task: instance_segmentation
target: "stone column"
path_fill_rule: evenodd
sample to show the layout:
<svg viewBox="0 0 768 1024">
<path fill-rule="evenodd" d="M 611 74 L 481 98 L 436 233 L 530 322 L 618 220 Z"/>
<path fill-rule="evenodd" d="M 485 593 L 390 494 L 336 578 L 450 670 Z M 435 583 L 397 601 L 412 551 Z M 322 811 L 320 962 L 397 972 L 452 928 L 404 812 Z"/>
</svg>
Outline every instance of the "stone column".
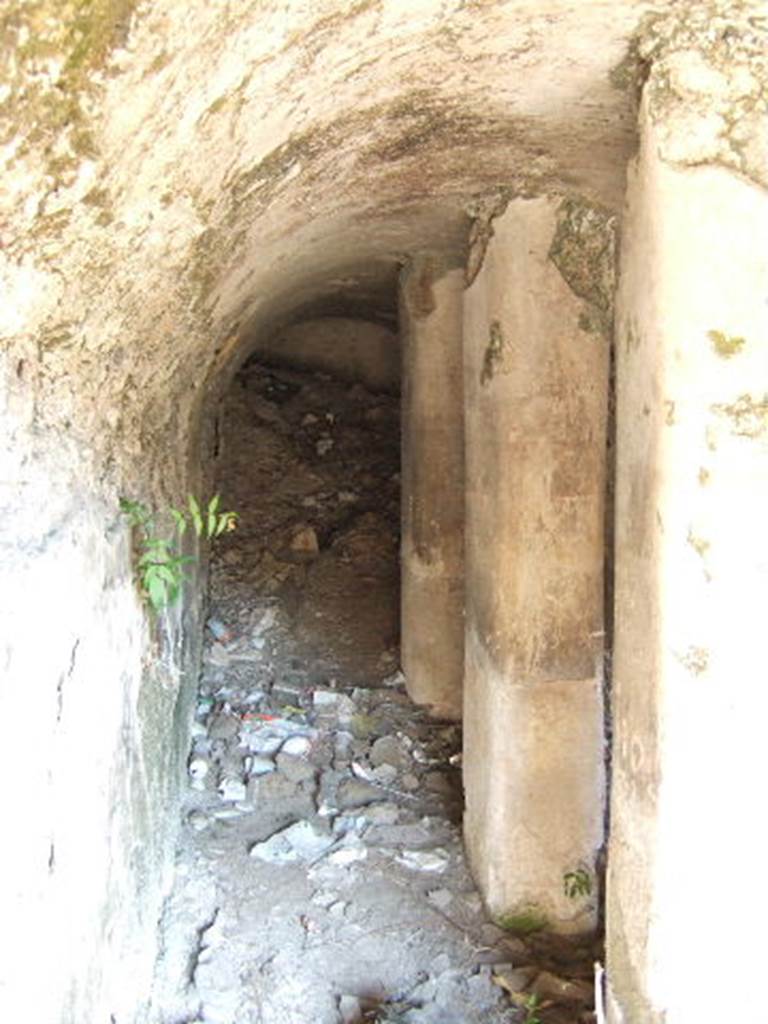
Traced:
<svg viewBox="0 0 768 1024">
<path fill-rule="evenodd" d="M 594 928 L 598 896 L 594 862 L 602 842 L 604 800 L 602 674 L 604 468 L 608 346 L 600 330 L 592 331 L 586 308 L 555 266 L 555 250 L 578 252 L 579 238 L 562 239 L 568 227 L 556 202 L 543 199 L 514 201 L 495 224 L 481 269 L 465 296 L 465 396 L 467 495 L 466 515 L 465 834 L 473 872 L 491 912 L 501 924 L 522 932 L 540 927 L 574 933 Z"/>
<path fill-rule="evenodd" d="M 746 87 L 760 62 L 741 65 L 723 31 L 724 71 L 691 49 L 685 24 L 685 50 L 668 57 L 651 77 L 640 113 L 641 150 L 629 173 L 617 322 L 617 499 L 613 777 L 607 911 L 609 1020 L 615 1024 L 713 1024 L 725 1014 L 734 1020 L 758 1020 L 753 987 L 744 980 L 762 976 L 765 968 L 765 878 L 768 861 L 765 782 L 768 777 L 768 672 L 764 645 L 768 604 L 768 139 L 765 108 L 742 97 L 755 118 L 723 115 L 739 81 Z M 711 127 L 731 122 L 733 135 L 718 141 Z M 713 953 L 712 936 L 725 937 Z"/>
<path fill-rule="evenodd" d="M 464 641 L 463 602 L 464 450 L 462 388 L 462 307 L 464 288 L 464 270 L 445 268 L 437 256 L 417 256 L 402 275 L 400 290 L 400 315 L 403 355 L 402 396 L 402 594 L 401 657 L 408 693 L 416 703 L 429 705 L 434 715 L 458 720 L 462 711 Z"/>
</svg>

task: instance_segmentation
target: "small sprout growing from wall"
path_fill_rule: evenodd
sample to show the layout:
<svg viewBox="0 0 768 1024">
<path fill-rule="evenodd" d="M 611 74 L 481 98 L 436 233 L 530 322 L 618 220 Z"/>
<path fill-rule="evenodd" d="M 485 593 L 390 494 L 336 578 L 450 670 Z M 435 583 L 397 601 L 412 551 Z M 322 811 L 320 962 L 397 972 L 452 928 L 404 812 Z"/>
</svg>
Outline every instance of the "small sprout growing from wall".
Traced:
<svg viewBox="0 0 768 1024">
<path fill-rule="evenodd" d="M 526 1014 L 522 1024 L 542 1024 L 542 1020 L 537 1011 L 541 1006 L 540 1000 L 538 995 L 532 994 L 525 1000 L 524 1007 Z"/>
<path fill-rule="evenodd" d="M 185 531 L 191 526 L 197 537 L 212 540 L 236 527 L 237 513 L 219 511 L 220 495 L 215 495 L 204 509 L 193 495 L 189 495 L 187 509 L 169 508 L 166 518 L 170 518 L 174 525 L 169 535 L 158 527 L 157 518 L 143 503 L 124 498 L 120 498 L 120 510 L 136 532 L 136 554 L 135 567 L 137 583 L 143 598 L 156 614 L 173 605 L 179 598 L 185 577 L 183 567 L 196 561 L 195 557 L 183 554 L 181 544 Z"/>
<path fill-rule="evenodd" d="M 584 867 L 580 867 L 572 871 L 565 872 L 563 876 L 563 886 L 565 895 L 572 900 L 582 897 L 586 897 L 592 894 L 592 879 L 590 873 Z"/>
</svg>

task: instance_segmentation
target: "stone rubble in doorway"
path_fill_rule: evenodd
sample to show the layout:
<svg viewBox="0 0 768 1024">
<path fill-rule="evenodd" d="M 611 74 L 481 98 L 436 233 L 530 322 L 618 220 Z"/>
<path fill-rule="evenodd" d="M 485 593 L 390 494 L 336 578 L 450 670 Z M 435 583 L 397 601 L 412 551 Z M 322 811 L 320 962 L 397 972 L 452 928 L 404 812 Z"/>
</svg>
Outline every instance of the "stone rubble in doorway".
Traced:
<svg viewBox="0 0 768 1024">
<path fill-rule="evenodd" d="M 352 574 L 371 570 L 368 586 L 380 596 L 397 581 L 383 565 L 385 550 L 397 550 L 391 479 L 397 464 L 384 457 L 383 439 L 361 434 L 359 410 L 383 408 L 372 420 L 392 431 L 391 400 L 354 387 L 355 415 L 341 401 L 348 386 L 280 371 L 261 380 L 279 400 L 248 421 L 245 404 L 234 421 L 260 459 L 273 460 L 276 439 L 302 448 L 301 458 L 282 457 L 276 497 L 267 502 L 264 481 L 256 470 L 228 506 L 247 507 L 249 492 L 258 506 L 259 528 L 244 524 L 212 567 L 213 612 L 206 631 L 204 664 L 188 762 L 189 778 L 175 884 L 166 902 L 154 1024 L 520 1024 L 527 1015 L 521 1004 L 539 992 L 541 1024 L 587 1024 L 594 950 L 510 935 L 489 921 L 468 872 L 461 845 L 460 728 L 433 720 L 408 700 L 388 630 L 364 637 L 364 658 L 325 645 L 314 660 L 291 639 L 298 634 L 322 646 L 323 632 L 297 628 L 332 605 L 327 631 L 352 620 L 359 593 L 344 593 L 339 568 L 345 558 Z M 310 521 L 299 495 L 310 480 L 334 501 L 318 498 Z M 309 430 L 334 431 L 335 447 L 318 456 Z M 334 496 L 354 493 L 364 509 L 348 521 L 350 502 Z M 261 572 L 265 563 L 283 582 L 275 589 Z M 351 420 L 351 437 L 340 428 Z"/>
<path fill-rule="evenodd" d="M 212 704 L 203 696 L 197 714 L 207 729 L 196 736 L 189 768 L 204 759 L 209 765 L 203 790 L 193 772 L 185 810 L 186 826 L 179 855 L 180 876 L 166 913 L 167 951 L 162 1024 L 339 1024 L 345 1020 L 437 1024 L 511 1024 L 525 1019 L 515 1005 L 539 992 L 543 1024 L 574 1024 L 591 1021 L 591 951 L 515 937 L 489 922 L 466 869 L 460 838 L 460 771 L 449 763 L 461 739 L 456 725 L 431 721 L 410 704 L 401 688 L 309 689 L 289 708 L 265 694 L 256 713 L 245 700 Z M 223 784 L 237 767 L 242 792 L 230 792 Z M 215 916 L 216 928 L 201 934 L 200 922 Z M 401 786 L 408 774 L 417 778 L 415 791 Z M 380 783 L 374 774 L 385 766 L 392 771 Z"/>
</svg>

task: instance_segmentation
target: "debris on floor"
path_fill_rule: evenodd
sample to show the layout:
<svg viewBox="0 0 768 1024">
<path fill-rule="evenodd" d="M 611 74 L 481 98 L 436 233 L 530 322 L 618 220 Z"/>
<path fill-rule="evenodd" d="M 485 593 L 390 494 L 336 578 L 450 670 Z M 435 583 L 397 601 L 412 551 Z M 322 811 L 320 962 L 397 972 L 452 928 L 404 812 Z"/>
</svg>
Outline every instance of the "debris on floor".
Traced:
<svg viewBox="0 0 768 1024">
<path fill-rule="evenodd" d="M 397 421 L 395 400 L 320 377 L 247 367 L 223 425 L 219 488 L 241 513 L 242 531 L 228 537 L 211 569 L 212 602 L 192 741 L 175 884 L 166 902 L 155 999 L 157 1024 L 475 1024 L 584 1024 L 592 1021 L 590 980 L 595 949 L 540 936 L 516 937 L 490 922 L 468 872 L 461 841 L 462 800 L 459 726 L 431 719 L 408 700 L 397 664 Z"/>
</svg>

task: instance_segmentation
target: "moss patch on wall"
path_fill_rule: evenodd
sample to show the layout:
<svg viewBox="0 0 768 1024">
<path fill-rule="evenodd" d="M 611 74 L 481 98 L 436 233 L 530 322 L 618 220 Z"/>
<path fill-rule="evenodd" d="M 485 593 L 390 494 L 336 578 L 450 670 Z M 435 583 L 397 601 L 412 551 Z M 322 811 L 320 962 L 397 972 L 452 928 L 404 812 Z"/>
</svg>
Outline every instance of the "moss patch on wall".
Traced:
<svg viewBox="0 0 768 1024">
<path fill-rule="evenodd" d="M 34 149 L 42 149 L 46 159 L 48 172 L 57 184 L 63 182 L 83 158 L 95 158 L 99 149 L 84 101 L 94 86 L 93 76 L 105 66 L 113 49 L 126 41 L 137 0 L 38 0 L 27 4 L 13 3 L 0 16 L 0 51 L 13 53 L 15 60 L 7 62 L 0 74 L 0 85 L 6 86 L 6 95 L 0 106 L 0 143 L 21 135 L 23 141 L 17 152 L 22 157 Z"/>
<path fill-rule="evenodd" d="M 707 335 L 716 354 L 723 358 L 728 359 L 739 353 L 745 344 L 745 338 L 738 336 L 734 336 L 728 335 L 721 331 L 715 330 L 710 330 Z"/>
<path fill-rule="evenodd" d="M 722 165 L 768 188 L 768 156 L 764 123 L 768 110 L 768 20 L 755 4 L 741 0 L 681 0 L 645 21 L 639 37 L 638 53 L 651 69 L 645 90 L 650 117 L 657 127 L 659 155 L 671 163 L 687 166 Z"/>
<path fill-rule="evenodd" d="M 484 353 L 482 370 L 480 376 L 480 384 L 485 387 L 493 378 L 503 359 L 503 354 L 505 346 L 505 342 L 500 322 L 494 319 L 489 326 L 489 340 Z"/>
<path fill-rule="evenodd" d="M 731 404 L 715 404 L 711 406 L 712 411 L 728 419 L 731 426 L 731 431 L 734 435 L 754 439 L 764 435 L 768 430 L 768 394 L 764 394 L 760 399 L 748 394 L 742 394 Z"/>
<path fill-rule="evenodd" d="M 587 303 L 578 324 L 586 331 L 599 332 L 609 339 L 613 336 L 614 306 L 616 279 L 617 222 L 615 216 L 605 209 L 579 198 L 571 197 L 563 200 L 558 208 L 556 228 L 548 255 L 572 291 Z"/>
</svg>

